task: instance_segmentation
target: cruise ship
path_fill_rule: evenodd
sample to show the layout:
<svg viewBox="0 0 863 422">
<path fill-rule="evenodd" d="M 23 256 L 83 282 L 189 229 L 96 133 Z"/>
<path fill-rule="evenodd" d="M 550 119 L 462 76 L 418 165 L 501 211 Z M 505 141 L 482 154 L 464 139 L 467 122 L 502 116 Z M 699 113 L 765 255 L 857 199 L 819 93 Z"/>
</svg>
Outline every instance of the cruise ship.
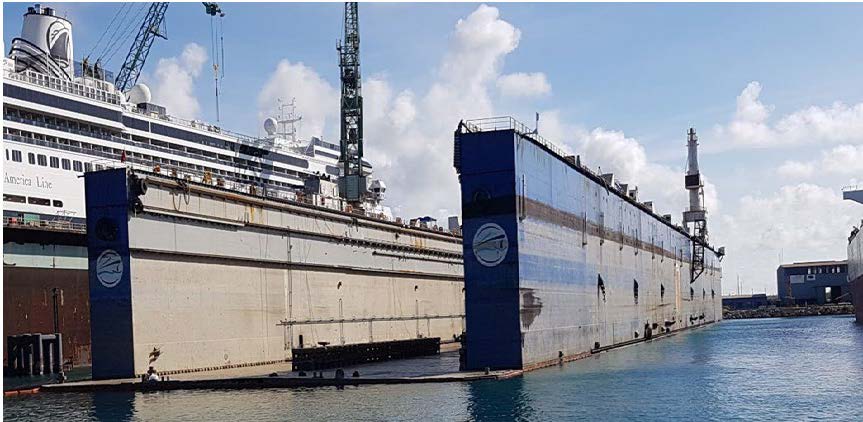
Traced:
<svg viewBox="0 0 863 422">
<path fill-rule="evenodd" d="M 114 85 L 111 73 L 75 59 L 73 44 L 73 23 L 50 8 L 37 5 L 26 10 L 20 37 L 12 39 L 8 56 L 3 58 L 3 146 L 5 151 L 3 197 L 5 292 L 4 332 L 8 334 L 63 331 L 65 353 L 75 363 L 89 363 L 89 302 L 87 291 L 86 213 L 84 199 L 84 173 L 108 168 L 122 167 L 272 199 L 300 202 L 392 221 L 391 211 L 381 203 L 386 187 L 382 181 L 368 178 L 368 193 L 360 207 L 340 199 L 335 183 L 320 183 L 339 177 L 340 146 L 315 137 L 305 141 L 298 138 L 295 124 L 300 120 L 292 101 L 279 104 L 279 115 L 265 119 L 263 138 L 240 134 L 210 123 L 173 116 L 171 110 L 154 103 L 147 86 L 139 83 L 123 93 Z M 372 166 L 363 159 L 363 173 L 371 174 Z"/>
<path fill-rule="evenodd" d="M 863 236 L 860 232 L 863 227 L 863 220 L 861 220 L 860 225 L 852 228 L 848 238 L 847 252 L 848 266 L 848 277 L 849 287 L 851 291 L 851 299 L 855 309 L 856 319 L 857 322 L 863 324 Z M 863 187 L 859 186 L 850 186 L 843 189 L 843 199 L 863 204 Z"/>
<path fill-rule="evenodd" d="M 261 138 L 240 134 L 209 123 L 172 116 L 163 106 L 152 103 L 148 86 L 139 83 L 127 93 L 118 92 L 105 71 L 93 72 L 85 65 L 73 61 L 72 24 L 49 8 L 31 7 L 25 15 L 22 37 L 13 39 L 9 56 L 4 59 L 3 74 L 5 174 L 4 179 L 4 221 L 48 226 L 81 224 L 84 218 L 82 174 L 86 171 L 121 165 L 244 191 L 257 192 L 268 197 L 296 200 L 310 178 L 334 178 L 339 176 L 339 146 L 314 137 L 308 141 L 298 140 L 294 125 L 299 119 L 292 110 L 284 115 L 264 121 L 267 136 Z M 380 181 L 371 181 L 376 193 L 386 190 Z M 389 212 L 382 207 L 374 210 L 390 218 Z M 290 102 L 279 109 L 292 107 Z M 365 161 L 366 171 L 372 167 Z"/>
</svg>

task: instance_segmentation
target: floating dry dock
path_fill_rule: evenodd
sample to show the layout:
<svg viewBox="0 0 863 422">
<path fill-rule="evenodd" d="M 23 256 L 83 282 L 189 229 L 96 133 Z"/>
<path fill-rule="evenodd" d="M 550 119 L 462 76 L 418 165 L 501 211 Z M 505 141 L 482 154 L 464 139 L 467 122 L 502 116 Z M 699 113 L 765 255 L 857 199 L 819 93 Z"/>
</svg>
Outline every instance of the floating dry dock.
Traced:
<svg viewBox="0 0 863 422">
<path fill-rule="evenodd" d="M 581 165 L 579 157 L 568 156 L 511 117 L 462 122 L 455 134 L 455 166 L 460 175 L 462 202 L 467 324 L 466 369 L 495 368 L 529 369 L 577 358 L 604 349 L 722 319 L 720 251 L 706 244 L 706 212 L 699 203 L 692 203 L 684 218 L 697 223 L 693 234 L 652 211 L 651 204 L 638 202 L 637 191 L 615 181 L 613 175 L 598 175 Z M 694 158 L 696 139 L 690 130 L 690 166 L 685 185 L 694 201 L 700 200 L 701 181 Z"/>
<path fill-rule="evenodd" d="M 294 349 L 437 337 L 451 340 L 464 331 L 462 248 L 460 238 L 447 233 L 414 228 L 314 205 L 265 198 L 149 173 L 115 169 L 86 174 L 93 372 L 93 379 L 128 378 L 144 373 L 151 364 L 163 373 L 255 365 L 290 360 Z"/>
</svg>

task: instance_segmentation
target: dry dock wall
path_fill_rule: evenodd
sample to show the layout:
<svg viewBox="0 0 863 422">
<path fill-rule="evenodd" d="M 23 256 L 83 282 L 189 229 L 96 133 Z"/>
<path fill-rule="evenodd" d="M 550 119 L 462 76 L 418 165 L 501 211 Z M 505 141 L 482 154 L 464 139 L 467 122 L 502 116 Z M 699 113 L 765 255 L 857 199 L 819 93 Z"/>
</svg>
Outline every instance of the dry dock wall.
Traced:
<svg viewBox="0 0 863 422">
<path fill-rule="evenodd" d="M 466 360 L 468 369 L 495 368 L 532 368 L 642 338 L 649 332 L 656 334 L 721 320 L 720 262 L 713 250 L 706 250 L 706 271 L 690 284 L 691 241 L 685 234 L 655 215 L 634 204 L 577 165 L 552 152 L 549 148 L 510 129 L 457 134 L 456 165 L 461 174 L 467 325 Z"/>
<path fill-rule="evenodd" d="M 111 333 L 109 338 L 93 338 L 93 377 L 114 378 L 144 373 L 155 356 L 154 366 L 165 372 L 290 360 L 292 348 L 316 346 L 320 343 L 348 344 L 427 337 L 453 338 L 464 331 L 463 271 L 460 239 L 447 234 L 415 229 L 299 204 L 274 201 L 148 175 L 148 192 L 139 196 L 142 208 L 135 212 L 128 210 L 138 181 L 128 183 L 124 169 L 87 174 L 88 234 L 90 241 L 92 332 Z M 118 220 L 114 244 L 99 238 L 110 219 Z M 111 267 L 112 251 L 116 251 L 115 266 Z"/>
</svg>

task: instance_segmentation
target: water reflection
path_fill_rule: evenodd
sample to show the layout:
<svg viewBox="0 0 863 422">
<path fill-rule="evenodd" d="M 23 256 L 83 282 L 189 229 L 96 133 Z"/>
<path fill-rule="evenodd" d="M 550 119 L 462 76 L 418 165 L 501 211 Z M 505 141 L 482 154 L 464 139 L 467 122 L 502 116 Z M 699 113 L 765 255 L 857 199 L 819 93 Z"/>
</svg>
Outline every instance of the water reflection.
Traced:
<svg viewBox="0 0 863 422">
<path fill-rule="evenodd" d="M 96 420 L 105 421 L 127 421 L 132 420 L 134 413 L 134 404 L 136 396 L 135 392 L 101 392 L 92 394 L 92 418 Z"/>
<path fill-rule="evenodd" d="M 525 390 L 525 378 L 520 377 L 502 381 L 481 381 L 468 384 L 468 411 L 470 419 L 475 421 L 498 420 L 534 420 L 536 415 L 530 395 Z"/>
<path fill-rule="evenodd" d="M 252 420 L 257 422 L 292 420 L 457 420 L 681 420 L 769 420 L 776 417 L 799 420 L 863 421 L 863 326 L 854 324 L 851 317 L 819 317 L 808 318 L 732 321 L 648 343 L 628 347 L 560 366 L 542 369 L 511 380 L 458 383 L 364 386 L 357 388 L 335 389 L 219 391 L 202 390 L 141 393 L 57 394 L 41 393 L 25 397 L 9 397 L 4 400 L 4 418 L 11 420 L 37 421 L 56 420 L 183 420 Z"/>
</svg>

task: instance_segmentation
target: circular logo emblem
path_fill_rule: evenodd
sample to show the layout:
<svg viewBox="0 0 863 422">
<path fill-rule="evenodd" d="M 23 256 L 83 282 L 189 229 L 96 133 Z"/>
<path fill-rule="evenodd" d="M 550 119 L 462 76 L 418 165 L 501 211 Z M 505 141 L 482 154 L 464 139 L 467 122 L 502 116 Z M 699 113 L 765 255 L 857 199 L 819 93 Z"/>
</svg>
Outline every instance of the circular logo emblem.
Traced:
<svg viewBox="0 0 863 422">
<path fill-rule="evenodd" d="M 124 268 L 121 256 L 115 251 L 110 249 L 106 249 L 98 256 L 96 263 L 96 276 L 100 283 L 107 288 L 112 288 L 118 284 L 123 275 Z"/>
<path fill-rule="evenodd" d="M 508 239 L 506 233 L 498 224 L 492 223 L 488 223 L 481 226 L 477 231 L 473 240 L 473 251 L 476 258 L 480 264 L 489 267 L 495 266 L 502 262 L 505 257 L 508 250 Z"/>
</svg>

